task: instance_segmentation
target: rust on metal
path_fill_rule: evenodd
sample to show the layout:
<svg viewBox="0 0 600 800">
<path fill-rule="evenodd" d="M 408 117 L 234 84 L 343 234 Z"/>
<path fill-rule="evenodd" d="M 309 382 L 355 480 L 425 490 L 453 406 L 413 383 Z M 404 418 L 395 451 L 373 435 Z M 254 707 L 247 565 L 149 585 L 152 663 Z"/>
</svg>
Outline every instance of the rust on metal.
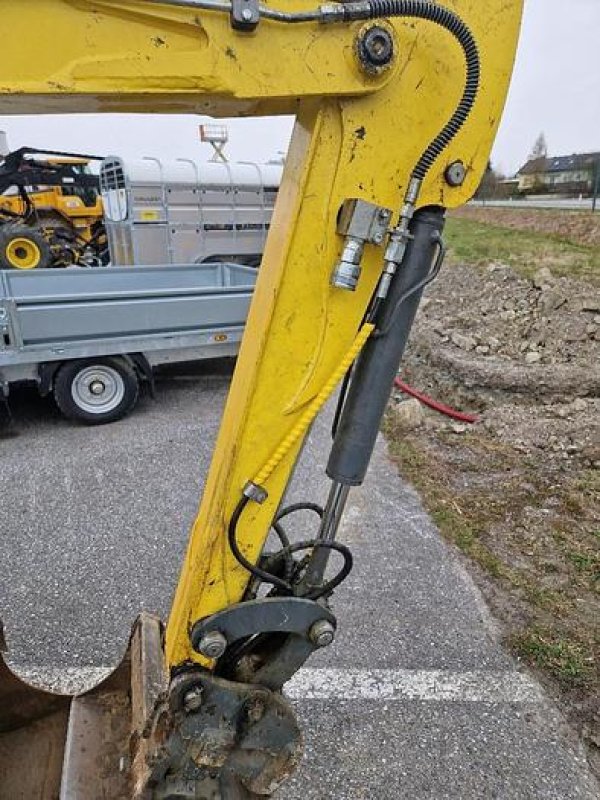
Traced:
<svg viewBox="0 0 600 800">
<path fill-rule="evenodd" d="M 132 754 L 147 729 L 145 714 L 152 715 L 154 697 L 160 696 L 166 686 L 163 665 L 161 622 L 144 613 L 136 622 L 126 653 L 118 667 L 103 681 L 91 690 L 74 696 L 54 693 L 29 685 L 13 673 L 3 659 L 0 646 L 0 800 L 107 800 L 132 800 L 135 795 L 131 768 Z M 132 697 L 135 704 L 135 714 L 132 708 Z"/>
</svg>

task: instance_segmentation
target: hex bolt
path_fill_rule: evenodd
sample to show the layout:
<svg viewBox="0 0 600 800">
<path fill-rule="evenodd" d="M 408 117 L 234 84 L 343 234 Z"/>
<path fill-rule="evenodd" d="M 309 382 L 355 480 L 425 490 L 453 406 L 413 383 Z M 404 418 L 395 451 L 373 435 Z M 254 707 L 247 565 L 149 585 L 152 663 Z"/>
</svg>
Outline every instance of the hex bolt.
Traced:
<svg viewBox="0 0 600 800">
<path fill-rule="evenodd" d="M 202 702 L 203 687 L 199 686 L 195 686 L 186 692 L 183 698 L 183 707 L 186 713 L 192 713 L 200 709 Z"/>
<path fill-rule="evenodd" d="M 263 699 L 257 696 L 249 698 L 245 706 L 245 712 L 247 717 L 250 722 L 255 723 L 261 720 L 265 713 L 266 709 Z"/>
<path fill-rule="evenodd" d="M 218 631 L 209 631 L 202 637 L 198 646 L 198 652 L 206 657 L 215 659 L 221 657 L 225 651 L 227 646 L 227 640 L 225 636 Z"/>
<path fill-rule="evenodd" d="M 444 175 L 446 181 L 448 185 L 455 188 L 461 186 L 464 182 L 467 170 L 463 162 L 459 160 L 451 163 L 446 169 Z"/>
<path fill-rule="evenodd" d="M 366 70 L 371 71 L 387 66 L 393 60 L 394 54 L 394 41 L 390 32 L 385 28 L 376 24 L 360 35 L 357 43 L 359 59 Z"/>
<path fill-rule="evenodd" d="M 335 628 L 329 620 L 323 619 L 316 621 L 311 627 L 309 633 L 310 640 L 319 648 L 327 646 L 331 644 L 335 637 Z"/>
</svg>

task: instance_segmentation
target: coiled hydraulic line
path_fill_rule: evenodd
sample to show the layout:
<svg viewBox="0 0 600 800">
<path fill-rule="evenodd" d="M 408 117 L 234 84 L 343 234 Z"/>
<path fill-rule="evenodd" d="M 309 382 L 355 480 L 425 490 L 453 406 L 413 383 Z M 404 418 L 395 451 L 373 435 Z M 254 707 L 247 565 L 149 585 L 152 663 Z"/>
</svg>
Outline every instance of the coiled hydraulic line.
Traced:
<svg viewBox="0 0 600 800">
<path fill-rule="evenodd" d="M 271 563 L 280 561 L 285 562 L 298 552 L 311 550 L 318 547 L 338 552 L 343 558 L 343 565 L 335 576 L 321 586 L 302 593 L 301 596 L 313 600 L 328 596 L 349 574 L 353 565 L 353 557 L 348 547 L 336 541 L 325 542 L 314 538 L 290 544 L 281 527 L 280 521 L 283 517 L 301 510 L 314 510 L 322 517 L 323 509 L 315 504 L 309 503 L 297 503 L 280 511 L 272 526 L 282 541 L 283 547 L 269 559 Z M 228 543 L 235 558 L 248 572 L 261 582 L 269 583 L 286 596 L 294 594 L 294 586 L 292 581 L 296 576 L 293 564 L 291 570 L 286 569 L 285 579 L 254 564 L 243 555 L 237 542 L 237 528 L 240 518 L 250 499 L 244 495 L 238 503 L 231 517 L 228 527 Z"/>
</svg>

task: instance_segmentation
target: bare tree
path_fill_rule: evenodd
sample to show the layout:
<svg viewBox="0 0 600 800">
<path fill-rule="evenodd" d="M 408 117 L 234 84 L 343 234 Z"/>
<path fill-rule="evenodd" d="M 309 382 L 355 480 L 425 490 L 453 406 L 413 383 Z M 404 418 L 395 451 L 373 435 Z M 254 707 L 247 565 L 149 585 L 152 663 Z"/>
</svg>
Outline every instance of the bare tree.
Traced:
<svg viewBox="0 0 600 800">
<path fill-rule="evenodd" d="M 489 160 L 479 186 L 475 195 L 476 198 L 481 200 L 503 198 L 509 196 L 510 191 L 508 187 L 502 183 L 506 177 L 495 169 Z"/>
</svg>

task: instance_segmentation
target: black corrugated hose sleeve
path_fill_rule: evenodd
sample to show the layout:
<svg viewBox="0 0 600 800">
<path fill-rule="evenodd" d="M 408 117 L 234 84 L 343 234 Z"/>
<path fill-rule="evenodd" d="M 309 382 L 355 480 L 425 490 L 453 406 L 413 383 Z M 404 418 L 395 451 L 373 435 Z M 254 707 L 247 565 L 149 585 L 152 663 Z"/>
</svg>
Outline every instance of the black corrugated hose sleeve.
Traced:
<svg viewBox="0 0 600 800">
<path fill-rule="evenodd" d="M 456 135 L 468 117 L 474 104 L 478 92 L 480 80 L 480 61 L 477 45 L 469 28 L 457 14 L 428 0 L 370 0 L 371 19 L 404 16 L 420 18 L 430 21 L 448 30 L 459 42 L 464 52 L 466 61 L 466 80 L 463 95 L 452 117 L 440 132 L 425 149 L 413 171 L 412 176 L 422 181 L 435 161 Z"/>
</svg>

